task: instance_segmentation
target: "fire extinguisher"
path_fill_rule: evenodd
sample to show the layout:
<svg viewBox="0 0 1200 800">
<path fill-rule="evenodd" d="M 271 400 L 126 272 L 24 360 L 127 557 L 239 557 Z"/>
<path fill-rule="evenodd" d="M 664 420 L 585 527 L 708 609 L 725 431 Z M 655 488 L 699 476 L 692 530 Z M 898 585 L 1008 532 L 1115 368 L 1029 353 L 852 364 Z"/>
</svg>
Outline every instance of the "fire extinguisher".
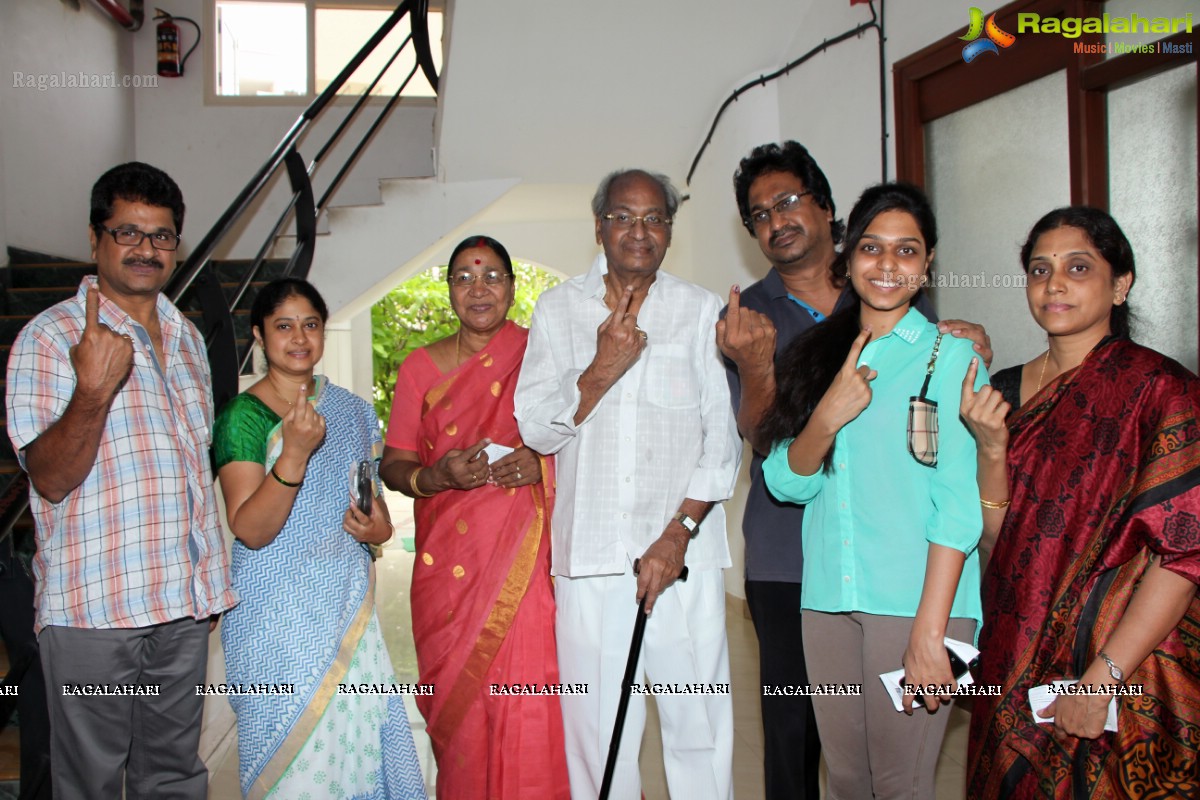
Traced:
<svg viewBox="0 0 1200 800">
<path fill-rule="evenodd" d="M 157 49 L 157 74 L 163 77 L 182 77 L 186 61 L 199 44 L 201 34 L 199 24 L 188 18 L 174 16 L 158 8 L 153 19 L 160 22 L 156 27 Z M 180 54 L 181 35 L 179 26 L 174 23 L 178 21 L 189 23 L 196 29 L 196 40 L 181 59 Z"/>
</svg>

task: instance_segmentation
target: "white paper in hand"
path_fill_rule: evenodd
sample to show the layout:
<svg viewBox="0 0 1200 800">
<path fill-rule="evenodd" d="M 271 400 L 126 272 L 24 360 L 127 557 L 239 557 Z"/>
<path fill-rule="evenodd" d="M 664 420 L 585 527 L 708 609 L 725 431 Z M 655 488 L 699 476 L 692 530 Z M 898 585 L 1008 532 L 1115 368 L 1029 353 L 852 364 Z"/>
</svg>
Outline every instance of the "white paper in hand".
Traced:
<svg viewBox="0 0 1200 800">
<path fill-rule="evenodd" d="M 488 457 L 489 464 L 494 464 L 502 458 L 514 452 L 515 448 L 510 447 L 496 443 L 492 443 L 485 447 L 483 451 Z"/>
<path fill-rule="evenodd" d="M 1054 715 L 1047 718 L 1039 717 L 1039 712 L 1051 704 L 1055 699 L 1063 694 L 1062 687 L 1075 685 L 1077 680 L 1055 680 L 1052 685 L 1038 685 L 1029 690 L 1029 702 L 1035 721 L 1039 723 L 1054 723 Z M 1104 730 L 1114 732 L 1118 730 L 1117 721 L 1117 698 L 1115 695 L 1109 702 Z M 1058 692 L 1053 690 L 1058 688 Z"/>
</svg>

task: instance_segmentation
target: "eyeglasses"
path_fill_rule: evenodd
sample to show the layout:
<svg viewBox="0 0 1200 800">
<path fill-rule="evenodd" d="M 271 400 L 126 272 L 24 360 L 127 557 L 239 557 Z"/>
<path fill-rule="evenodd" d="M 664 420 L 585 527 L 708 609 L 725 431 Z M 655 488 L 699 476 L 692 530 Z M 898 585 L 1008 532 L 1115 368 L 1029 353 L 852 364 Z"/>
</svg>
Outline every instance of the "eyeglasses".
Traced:
<svg viewBox="0 0 1200 800">
<path fill-rule="evenodd" d="M 632 228 L 636 223 L 641 222 L 649 229 L 662 229 L 674 224 L 672 219 L 660 214 L 650 214 L 639 216 L 623 212 L 601 214 L 601 219 L 612 223 L 617 228 Z"/>
<path fill-rule="evenodd" d="M 145 238 L 149 237 L 153 248 L 162 251 L 174 251 L 178 248 L 181 238 L 178 234 L 165 232 L 154 232 L 150 233 L 137 229 L 122 228 L 118 229 L 111 229 L 101 225 L 96 225 L 96 229 L 109 233 L 118 245 L 133 247 L 139 246 Z"/>
<path fill-rule="evenodd" d="M 789 213 L 798 207 L 802 198 L 812 194 L 811 190 L 800 193 L 790 195 L 782 199 L 769 208 L 760 210 L 752 213 L 748 221 L 755 227 L 760 227 L 769 223 L 772 211 L 778 215 Z"/>
<path fill-rule="evenodd" d="M 475 284 L 477 278 L 481 278 L 484 284 L 488 286 L 494 286 L 499 285 L 513 277 L 505 271 L 499 270 L 490 270 L 480 275 L 467 271 L 453 273 L 448 278 L 449 284 L 453 287 L 469 287 Z"/>
</svg>

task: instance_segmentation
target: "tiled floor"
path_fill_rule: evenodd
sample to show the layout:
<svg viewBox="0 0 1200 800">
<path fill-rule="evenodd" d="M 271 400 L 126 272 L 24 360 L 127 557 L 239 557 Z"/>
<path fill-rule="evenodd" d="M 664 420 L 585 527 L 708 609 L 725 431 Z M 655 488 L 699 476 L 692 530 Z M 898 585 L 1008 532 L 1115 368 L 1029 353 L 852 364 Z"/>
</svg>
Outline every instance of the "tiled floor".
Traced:
<svg viewBox="0 0 1200 800">
<path fill-rule="evenodd" d="M 734 771 L 735 793 L 738 798 L 760 798 L 764 794 L 761 767 L 763 748 L 759 699 L 757 644 L 752 624 L 744 614 L 742 600 L 727 597 L 727 628 L 729 640 L 735 733 Z M 416 682 L 416 662 L 413 650 L 408 589 L 413 557 L 402 549 L 399 538 L 411 529 L 411 512 L 403 498 L 393 495 L 390 504 L 397 527 L 397 538 L 390 543 L 383 558 L 377 562 L 377 607 L 399 682 Z M 955 708 L 937 769 L 937 800 L 959 800 L 964 794 L 967 713 Z M 662 765 L 658 720 L 651 701 L 641 756 L 645 800 L 667 800 L 668 794 Z M 238 797 L 236 735 L 231 733 L 216 746 L 210 759 L 210 800 L 234 800 Z M 408 709 L 431 798 L 436 769 L 421 716 L 410 702 Z"/>
</svg>

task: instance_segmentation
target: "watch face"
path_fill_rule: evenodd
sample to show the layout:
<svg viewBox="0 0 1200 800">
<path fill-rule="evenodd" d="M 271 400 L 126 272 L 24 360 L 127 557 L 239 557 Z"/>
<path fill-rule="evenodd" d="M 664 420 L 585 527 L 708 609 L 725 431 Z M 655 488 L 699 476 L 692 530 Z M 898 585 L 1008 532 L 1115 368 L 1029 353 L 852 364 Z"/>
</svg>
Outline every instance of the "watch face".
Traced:
<svg viewBox="0 0 1200 800">
<path fill-rule="evenodd" d="M 687 530 L 691 533 L 694 533 L 698 527 L 698 523 L 682 512 L 675 515 L 674 519 L 679 522 Z"/>
</svg>

